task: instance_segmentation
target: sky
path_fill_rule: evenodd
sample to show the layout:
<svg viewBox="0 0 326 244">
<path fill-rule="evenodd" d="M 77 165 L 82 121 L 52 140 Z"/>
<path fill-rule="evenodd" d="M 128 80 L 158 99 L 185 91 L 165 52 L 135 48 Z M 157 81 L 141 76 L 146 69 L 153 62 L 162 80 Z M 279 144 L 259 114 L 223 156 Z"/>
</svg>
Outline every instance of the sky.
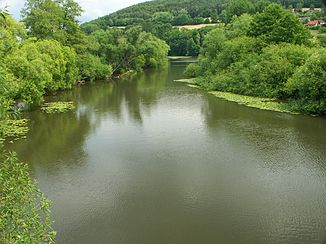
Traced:
<svg viewBox="0 0 326 244">
<path fill-rule="evenodd" d="M 149 1 L 147 0 L 74 0 L 81 5 L 84 10 L 83 15 L 78 19 L 82 22 L 88 21 L 94 19 L 98 17 L 103 16 L 116 11 L 123 8 L 142 2 Z M 9 12 L 17 19 L 21 18 L 20 17 L 20 11 L 24 5 L 25 0 L 0 0 L 0 6 L 5 6 L 7 3 Z"/>
</svg>

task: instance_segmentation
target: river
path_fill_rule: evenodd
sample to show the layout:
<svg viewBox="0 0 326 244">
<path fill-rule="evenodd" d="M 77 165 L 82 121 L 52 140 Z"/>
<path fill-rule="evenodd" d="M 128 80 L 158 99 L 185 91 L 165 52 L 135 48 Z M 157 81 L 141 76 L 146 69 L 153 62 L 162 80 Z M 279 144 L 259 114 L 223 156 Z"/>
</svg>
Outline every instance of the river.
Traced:
<svg viewBox="0 0 326 244">
<path fill-rule="evenodd" d="M 49 115 L 37 111 L 29 114 L 30 128 L 27 141 L 19 141 L 9 147 L 18 153 L 19 158 L 31 165 L 32 176 L 37 180 L 41 189 L 53 202 L 52 208 L 58 243 L 167 244 L 239 244 L 245 243 L 252 244 L 271 243 L 280 244 L 321 243 L 326 240 L 326 118 L 298 116 L 254 109 L 219 99 L 200 90 L 172 80 L 182 78 L 186 63 L 172 62 L 168 69 L 157 71 L 148 71 L 129 79 L 110 82 L 99 82 L 61 93 L 47 99 L 54 101 L 75 101 L 77 111 L 61 114 Z"/>
</svg>

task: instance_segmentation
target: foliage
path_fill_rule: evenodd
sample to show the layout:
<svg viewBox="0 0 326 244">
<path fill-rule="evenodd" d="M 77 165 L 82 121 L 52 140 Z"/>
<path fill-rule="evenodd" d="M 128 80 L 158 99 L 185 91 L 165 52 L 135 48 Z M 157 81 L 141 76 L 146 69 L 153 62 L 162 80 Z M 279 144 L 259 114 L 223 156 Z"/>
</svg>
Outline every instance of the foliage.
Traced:
<svg viewBox="0 0 326 244">
<path fill-rule="evenodd" d="M 84 53 L 86 54 L 78 55 L 77 60 L 77 65 L 79 68 L 79 73 L 82 78 L 82 79 L 87 80 L 91 80 L 89 81 L 108 79 L 112 74 L 112 68 L 110 65 L 104 64 L 98 56 L 93 55 L 89 53 Z"/>
<path fill-rule="evenodd" d="M 123 73 L 129 70 L 134 70 L 138 71 L 144 68 L 160 66 L 165 63 L 167 54 L 169 49 L 167 45 L 161 40 L 149 33 L 143 32 L 141 27 L 134 27 L 123 30 L 115 28 L 109 29 L 105 31 L 101 30 L 97 31 L 91 34 L 99 44 L 99 48 L 96 54 L 107 64 L 111 65 L 113 69 L 113 73 Z"/>
<path fill-rule="evenodd" d="M 26 138 L 26 136 L 29 130 L 28 127 L 28 120 L 26 119 L 15 120 L 11 119 L 5 119 L 7 120 L 2 120 L 0 126 L 0 137 L 5 138 L 15 139 Z"/>
<path fill-rule="evenodd" d="M 255 11 L 254 4 L 249 0 L 228 0 L 230 1 L 226 1 L 224 5 L 223 3 L 223 10 L 221 14 L 222 16 L 222 20 L 227 23 L 229 23 L 232 19 L 235 16 L 239 16 L 245 13 L 248 13 L 253 14 Z"/>
<path fill-rule="evenodd" d="M 314 48 L 310 46 L 312 42 L 309 37 L 299 33 L 302 29 L 306 32 L 302 24 L 295 21 L 287 23 L 287 28 L 280 27 L 280 20 L 289 14 L 281 6 L 272 4 L 263 12 L 255 15 L 252 21 L 249 15 L 233 18 L 232 22 L 224 27 L 220 27 L 207 34 L 200 54 L 198 63 L 189 65 L 185 73 L 190 77 L 197 77 L 197 84 L 209 90 L 233 93 L 243 95 L 264 97 L 275 99 L 285 100 L 289 102 L 287 106 L 291 111 L 318 114 L 325 114 L 326 80 L 325 50 L 321 48 Z M 296 30 L 296 33 L 289 34 L 288 30 Z M 258 19 L 266 25 L 257 24 Z M 278 34 L 273 34 L 274 28 Z M 305 37 L 300 39 L 296 35 Z"/>
<path fill-rule="evenodd" d="M 148 68 L 155 68 L 161 66 L 162 66 L 167 62 L 166 57 L 168 53 L 169 49 L 168 45 L 163 41 L 157 38 L 150 33 L 142 32 L 138 36 L 136 44 L 137 54 L 138 58 L 143 58 L 144 62 L 143 67 Z"/>
<path fill-rule="evenodd" d="M 55 113 L 63 113 L 72 110 L 76 109 L 75 108 L 75 106 L 73 102 L 52 102 L 50 103 L 45 103 L 42 107 L 41 109 L 46 113 L 50 114 Z"/>
<path fill-rule="evenodd" d="M 228 22 L 232 19 L 234 15 L 238 16 L 244 13 L 253 14 L 257 12 L 261 12 L 269 3 L 273 2 L 280 3 L 287 8 L 291 5 L 295 7 L 300 0 L 239 0 L 169 0 L 158 0 L 154 1 L 148 1 L 131 6 L 106 16 L 101 17 L 97 19 L 82 25 L 82 30 L 87 31 L 101 29 L 105 30 L 109 26 L 121 26 L 140 25 L 148 21 L 152 20 L 160 22 L 164 19 L 164 23 L 174 24 L 178 25 L 182 23 L 193 24 L 206 23 L 212 21 L 216 22 L 221 19 Z M 303 7 L 310 7 L 312 3 L 316 7 L 321 7 L 322 1 L 324 0 L 303 0 Z M 159 19 L 155 17 L 159 15 Z"/>
<path fill-rule="evenodd" d="M 209 93 L 219 98 L 224 99 L 228 101 L 235 102 L 242 105 L 246 105 L 246 106 L 255 108 L 263 110 L 267 110 L 279 112 L 294 113 L 288 109 L 286 104 L 284 103 L 278 102 L 273 99 L 264 98 L 248 96 L 240 95 L 231 93 L 214 91 Z"/>
<path fill-rule="evenodd" d="M 41 41 L 27 40 L 21 47 L 5 57 L 4 62 L 8 73 L 12 75 L 17 84 L 18 88 L 12 96 L 17 99 L 21 99 L 28 104 L 40 104 L 43 100 L 43 95 L 47 92 L 51 92 L 63 89 L 71 88 L 78 76 L 78 71 L 75 63 L 76 55 L 73 49 L 68 47 L 64 47 L 56 41 Z"/>
<path fill-rule="evenodd" d="M 37 1 L 33 0 L 27 0 L 25 7 L 22 12 L 25 23 L 29 31 L 29 35 L 41 39 L 50 39 L 59 41 L 61 44 L 70 46 L 79 42 L 79 37 L 80 31 L 78 22 L 75 18 L 81 15 L 82 11 L 81 7 L 77 3 L 72 0 L 41 0 Z"/>
<path fill-rule="evenodd" d="M 308 44 L 311 37 L 310 32 L 304 28 L 304 27 L 297 17 L 293 15 L 293 14 L 282 8 L 282 6 L 277 4 L 271 4 L 261 13 L 255 15 L 250 27 L 249 34 L 252 36 L 261 38 L 264 41 L 269 44 L 271 43 L 275 44 L 283 42 L 298 44 Z"/>
<path fill-rule="evenodd" d="M 294 74 L 288 81 L 286 85 L 287 90 L 290 94 L 290 98 L 293 99 L 292 104 L 296 110 L 302 110 L 309 113 L 320 114 L 326 114 L 326 49 L 324 48 L 319 51 L 314 53 L 305 63 L 305 64 L 299 67 Z"/>
<path fill-rule="evenodd" d="M 250 29 L 251 25 L 253 21 L 253 17 L 251 15 L 247 14 L 242 14 L 244 15 L 232 17 L 234 18 L 232 20 L 226 27 L 226 35 L 228 39 L 230 39 L 242 36 L 246 36 L 248 33 Z"/>
<path fill-rule="evenodd" d="M 52 228 L 52 222 L 50 212 L 50 202 L 36 187 L 35 183 L 31 179 L 29 173 L 29 169 L 27 164 L 19 163 L 15 155 L 15 154 L 4 151 L 0 141 L 0 227 L 0 243 L 54 243 L 55 233 Z"/>
</svg>

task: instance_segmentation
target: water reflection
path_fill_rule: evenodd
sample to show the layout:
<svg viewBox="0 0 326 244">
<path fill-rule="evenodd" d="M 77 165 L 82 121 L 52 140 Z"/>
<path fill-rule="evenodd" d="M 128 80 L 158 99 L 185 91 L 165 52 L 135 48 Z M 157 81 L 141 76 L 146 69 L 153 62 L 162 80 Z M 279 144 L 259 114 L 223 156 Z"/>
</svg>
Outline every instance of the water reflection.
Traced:
<svg viewBox="0 0 326 244">
<path fill-rule="evenodd" d="M 56 223 L 55 227 L 58 232 L 58 243 L 172 243 L 318 243 L 324 238 L 326 222 L 326 156 L 325 119 L 290 115 L 257 110 L 220 100 L 204 92 L 172 81 L 181 77 L 185 65 L 179 62 L 162 71 L 150 71 L 128 79 L 110 82 L 101 82 L 60 94 L 48 100 L 73 100 L 77 105 L 77 111 L 60 115 L 48 115 L 37 112 L 30 115 L 32 126 L 28 141 L 22 141 L 12 146 L 22 159 L 31 163 L 33 174 L 40 184 L 41 189 L 54 201 L 53 211 Z"/>
</svg>

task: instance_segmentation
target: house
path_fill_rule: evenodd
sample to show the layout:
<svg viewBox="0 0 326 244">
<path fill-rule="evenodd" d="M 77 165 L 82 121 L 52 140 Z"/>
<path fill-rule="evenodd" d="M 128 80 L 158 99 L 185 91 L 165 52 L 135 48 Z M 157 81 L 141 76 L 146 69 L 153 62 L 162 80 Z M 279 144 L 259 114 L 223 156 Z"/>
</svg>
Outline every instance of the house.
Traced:
<svg viewBox="0 0 326 244">
<path fill-rule="evenodd" d="M 306 26 L 321 26 L 325 25 L 325 22 L 322 20 L 312 20 L 308 22 L 307 21 Z"/>
</svg>

